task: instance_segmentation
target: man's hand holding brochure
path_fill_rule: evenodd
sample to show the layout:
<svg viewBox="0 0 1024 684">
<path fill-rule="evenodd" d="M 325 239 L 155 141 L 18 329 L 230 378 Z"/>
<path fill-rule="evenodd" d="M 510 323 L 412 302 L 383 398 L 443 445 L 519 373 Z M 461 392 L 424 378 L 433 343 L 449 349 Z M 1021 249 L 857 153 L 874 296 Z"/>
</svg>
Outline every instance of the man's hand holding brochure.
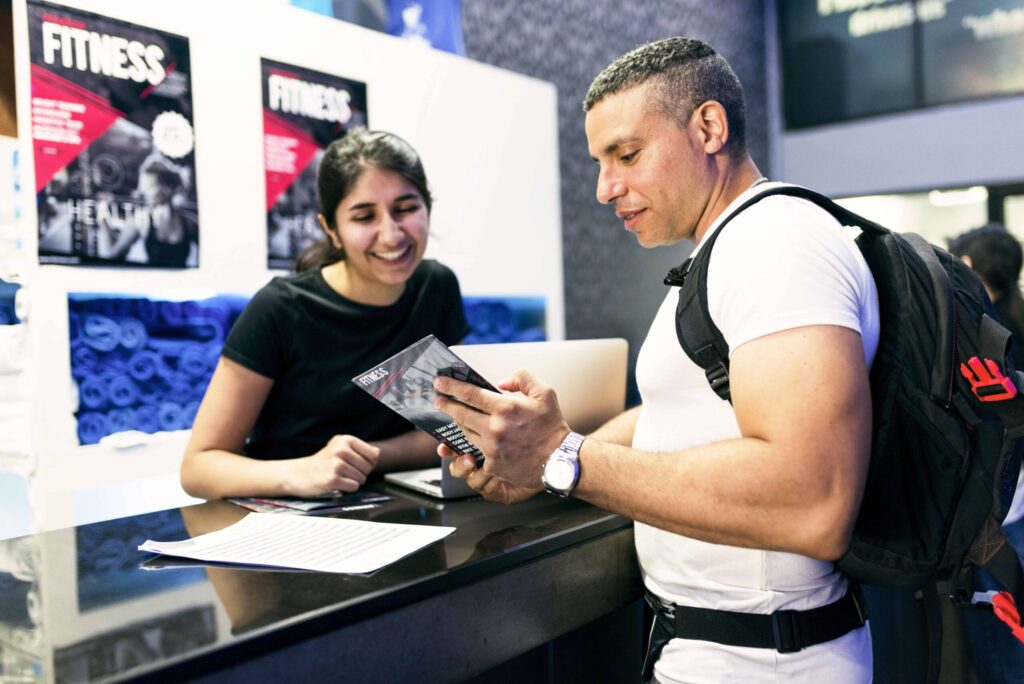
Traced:
<svg viewBox="0 0 1024 684">
<path fill-rule="evenodd" d="M 433 335 L 429 335 L 352 379 L 355 384 L 421 429 L 430 434 L 457 454 L 473 454 L 478 467 L 482 466 L 484 454 L 469 441 L 450 415 L 435 407 L 436 392 L 433 387 L 434 378 L 440 375 L 451 377 L 494 392 L 501 392 L 473 369 Z"/>
</svg>

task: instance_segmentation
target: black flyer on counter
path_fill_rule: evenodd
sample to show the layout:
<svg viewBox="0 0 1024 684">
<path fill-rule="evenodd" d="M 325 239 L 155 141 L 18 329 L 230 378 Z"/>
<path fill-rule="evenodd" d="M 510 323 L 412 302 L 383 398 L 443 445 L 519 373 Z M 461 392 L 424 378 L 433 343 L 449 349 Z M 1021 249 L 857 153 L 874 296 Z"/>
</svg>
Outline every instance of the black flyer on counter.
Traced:
<svg viewBox="0 0 1024 684">
<path fill-rule="evenodd" d="M 364 83 L 262 58 L 263 107 L 268 259 L 268 268 L 290 269 L 295 258 L 304 247 L 323 238 L 324 234 L 317 221 L 316 176 L 325 148 L 352 128 L 367 125 L 367 87 Z"/>
<path fill-rule="evenodd" d="M 38 215 L 38 262 L 48 264 L 189 268 L 198 266 L 199 224 L 197 211 L 189 40 L 183 36 L 67 7 L 31 0 L 27 4 L 31 69 L 31 119 Z"/>
<path fill-rule="evenodd" d="M 434 405 L 436 394 L 432 381 L 439 375 L 446 375 L 495 392 L 499 391 L 433 335 L 428 336 L 353 378 L 352 382 L 421 429 L 428 433 L 459 454 L 471 453 L 481 465 L 484 456 L 480 450 L 469 441 L 450 415 L 437 409 Z"/>
</svg>

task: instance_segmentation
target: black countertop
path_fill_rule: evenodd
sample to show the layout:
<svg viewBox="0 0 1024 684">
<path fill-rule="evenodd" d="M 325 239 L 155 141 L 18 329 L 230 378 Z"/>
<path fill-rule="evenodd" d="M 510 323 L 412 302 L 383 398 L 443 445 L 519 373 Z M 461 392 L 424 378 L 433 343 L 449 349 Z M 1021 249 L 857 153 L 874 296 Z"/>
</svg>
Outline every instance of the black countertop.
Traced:
<svg viewBox="0 0 1024 684">
<path fill-rule="evenodd" d="M 613 549 L 618 558 L 608 563 L 619 568 L 636 564 L 624 549 L 631 548 L 631 521 L 576 500 L 565 500 L 544 494 L 512 507 L 472 499 L 442 502 L 379 483 L 373 487 L 397 497 L 377 508 L 343 514 L 354 519 L 456 527 L 452 535 L 368 576 L 194 564 L 136 551 L 144 539 L 171 541 L 214 531 L 237 521 L 248 512 L 223 500 L 2 541 L 6 566 L 0 565 L 0 681 L 67 682 L 131 679 L 179 680 L 206 676 L 328 634 L 355 628 L 368 620 L 499 577 L 548 558 L 547 575 L 562 562 L 558 556 L 610 535 L 629 535 L 628 543 L 600 550 L 603 559 Z M 630 569 L 600 576 L 617 584 L 628 579 L 615 606 L 639 595 L 638 571 Z M 514 611 L 515 606 L 488 604 L 488 593 L 481 593 L 478 611 Z"/>
</svg>

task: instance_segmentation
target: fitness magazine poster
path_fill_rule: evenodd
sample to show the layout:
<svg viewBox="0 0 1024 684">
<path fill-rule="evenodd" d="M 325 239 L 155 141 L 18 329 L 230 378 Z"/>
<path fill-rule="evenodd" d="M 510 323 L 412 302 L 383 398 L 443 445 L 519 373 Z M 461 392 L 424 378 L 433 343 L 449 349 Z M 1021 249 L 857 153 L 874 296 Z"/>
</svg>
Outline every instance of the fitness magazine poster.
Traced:
<svg viewBox="0 0 1024 684">
<path fill-rule="evenodd" d="M 189 268 L 198 266 L 199 230 L 196 195 L 189 42 L 185 37 L 63 6 L 30 0 L 28 6 L 31 65 L 31 116 L 39 231 L 39 263 L 48 264 Z"/>
<path fill-rule="evenodd" d="M 367 89 L 364 83 L 262 58 L 262 66 L 268 261 L 270 269 L 290 269 L 296 256 L 307 246 L 323 238 L 324 234 L 317 221 L 316 174 L 325 149 L 332 141 L 344 136 L 350 128 L 367 125 Z"/>
</svg>

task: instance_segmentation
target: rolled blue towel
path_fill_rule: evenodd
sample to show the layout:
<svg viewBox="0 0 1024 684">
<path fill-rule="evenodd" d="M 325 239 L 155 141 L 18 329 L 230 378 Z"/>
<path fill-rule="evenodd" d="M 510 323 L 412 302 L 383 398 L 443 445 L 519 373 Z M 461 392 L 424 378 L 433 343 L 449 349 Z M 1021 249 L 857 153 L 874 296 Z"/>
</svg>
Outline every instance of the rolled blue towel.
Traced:
<svg viewBox="0 0 1024 684">
<path fill-rule="evenodd" d="M 212 337 L 207 338 L 205 341 L 209 343 L 214 343 L 223 344 L 228 327 L 220 321 L 214 318 L 205 319 L 209 326 L 213 329 L 214 333 Z"/>
<path fill-rule="evenodd" d="M 167 389 L 165 393 L 165 399 L 169 400 L 179 405 L 184 405 L 193 399 L 194 395 L 194 380 L 182 374 L 179 375 L 167 383 Z"/>
<path fill-rule="evenodd" d="M 180 404 L 167 401 L 160 404 L 158 411 L 158 419 L 161 431 L 172 431 L 182 429 L 185 427 L 183 412 Z"/>
<path fill-rule="evenodd" d="M 128 372 L 132 378 L 139 382 L 147 382 L 156 375 L 159 363 L 159 358 L 154 352 L 142 350 L 144 351 L 138 351 L 128 360 Z"/>
<path fill-rule="evenodd" d="M 99 360 L 100 366 L 100 375 L 107 379 L 111 379 L 117 376 L 127 373 L 128 367 L 128 359 L 121 355 L 114 353 L 102 355 Z"/>
<path fill-rule="evenodd" d="M 178 362 L 178 370 L 192 378 L 199 378 L 208 374 L 209 368 L 205 349 L 205 345 L 201 345 L 192 343 L 187 343 L 183 345 Z"/>
<path fill-rule="evenodd" d="M 157 360 L 156 375 L 164 381 L 171 381 L 177 374 L 176 367 L 176 355 L 163 350 L 157 353 L 156 352 Z"/>
<path fill-rule="evenodd" d="M 109 352 L 116 348 L 119 342 L 120 326 L 112 319 L 105 316 L 89 314 L 82 319 L 82 335 L 85 343 L 97 351 Z"/>
<path fill-rule="evenodd" d="M 142 349 L 145 345 L 148 338 L 148 333 L 146 328 L 142 321 L 134 318 L 125 318 L 120 321 L 120 344 L 125 348 L 131 350 Z"/>
<path fill-rule="evenodd" d="M 163 383 L 155 380 L 139 385 L 139 400 L 140 404 L 147 404 L 157 406 L 164 400 L 165 387 Z"/>
<path fill-rule="evenodd" d="M 73 349 L 71 355 L 71 365 L 72 375 L 77 378 L 83 379 L 98 374 L 100 369 L 100 364 L 99 357 L 93 349 L 87 346 L 83 345 Z"/>
<path fill-rule="evenodd" d="M 179 324 L 184 322 L 182 307 L 182 303 L 175 301 L 159 301 L 157 305 L 159 316 L 163 321 L 173 324 Z"/>
<path fill-rule="evenodd" d="M 481 301 L 474 301 L 470 302 L 465 302 L 465 314 L 471 330 L 479 334 L 484 334 L 490 332 L 491 323 L 488 311 L 486 307 L 486 303 Z"/>
<path fill-rule="evenodd" d="M 199 342 L 206 343 L 223 343 L 225 326 L 216 319 L 205 317 L 197 317 L 189 320 L 186 334 L 189 339 Z"/>
<path fill-rule="evenodd" d="M 110 381 L 109 386 L 109 396 L 111 403 L 118 407 L 125 407 L 130 406 L 138 402 L 139 396 L 138 385 L 127 375 L 124 374 L 113 377 Z"/>
<path fill-rule="evenodd" d="M 109 398 L 108 383 L 102 377 L 93 375 L 85 377 L 79 384 L 79 403 L 83 406 L 90 409 L 102 409 L 107 403 Z"/>
<path fill-rule="evenodd" d="M 100 314 L 105 316 L 109 316 L 115 314 L 115 300 L 108 298 L 96 298 L 84 301 L 83 304 L 86 310 Z"/>
<path fill-rule="evenodd" d="M 126 317 L 132 317 L 135 306 L 134 303 L 134 298 L 128 297 L 115 297 L 114 300 L 113 309 L 117 317 L 121 318 Z"/>
<path fill-rule="evenodd" d="M 544 341 L 546 338 L 546 334 L 543 328 L 537 327 L 528 328 L 517 333 L 512 341 L 519 342 L 531 342 Z"/>
<path fill-rule="evenodd" d="M 205 317 L 216 320 L 226 329 L 231 321 L 232 314 L 230 305 L 225 301 L 214 298 L 205 301 L 202 313 Z"/>
<path fill-rule="evenodd" d="M 78 415 L 78 431 L 79 441 L 81 445 L 95 444 L 109 433 L 107 417 L 101 413 L 93 412 L 85 412 Z"/>
<path fill-rule="evenodd" d="M 69 311 L 69 346 L 73 349 L 80 347 L 82 345 L 81 332 L 81 318 L 75 311 Z"/>
<path fill-rule="evenodd" d="M 491 304 L 489 314 L 492 328 L 501 341 L 511 341 L 515 333 L 515 316 L 511 308 L 503 302 L 495 302 Z"/>
<path fill-rule="evenodd" d="M 212 376 L 205 376 L 207 377 L 197 379 L 193 386 L 193 398 L 197 401 L 201 401 L 204 397 Z"/>
<path fill-rule="evenodd" d="M 158 312 L 156 303 L 150 299 L 142 298 L 134 299 L 132 315 L 141 321 L 145 324 L 150 324 L 155 323 L 158 317 Z"/>
<path fill-rule="evenodd" d="M 182 315 L 187 321 L 198 317 L 203 316 L 203 307 L 201 303 L 197 301 L 192 300 L 188 301 L 182 302 Z"/>
<path fill-rule="evenodd" d="M 150 434 L 157 432 L 161 429 L 160 422 L 160 414 L 158 406 L 151 404 L 142 404 L 135 409 L 135 416 L 137 429 Z"/>
<path fill-rule="evenodd" d="M 138 423 L 136 411 L 130 408 L 117 408 L 106 413 L 110 434 L 137 429 Z"/>
<path fill-rule="evenodd" d="M 207 366 L 211 371 L 215 370 L 220 358 L 223 347 L 223 344 L 216 342 L 212 342 L 205 345 L 205 350 Z"/>
<path fill-rule="evenodd" d="M 184 428 L 191 428 L 193 424 L 200 405 L 200 401 L 191 401 L 183 407 L 183 412 Z"/>
</svg>

